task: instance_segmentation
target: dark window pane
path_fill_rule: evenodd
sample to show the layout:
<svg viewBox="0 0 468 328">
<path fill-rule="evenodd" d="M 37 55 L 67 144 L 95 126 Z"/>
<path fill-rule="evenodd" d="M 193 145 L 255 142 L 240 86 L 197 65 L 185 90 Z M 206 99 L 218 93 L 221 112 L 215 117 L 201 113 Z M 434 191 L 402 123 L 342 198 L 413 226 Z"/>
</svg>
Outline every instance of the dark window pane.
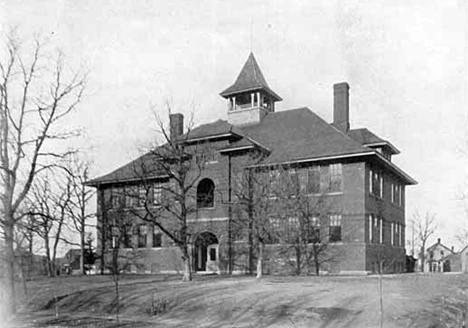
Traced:
<svg viewBox="0 0 468 328">
<path fill-rule="evenodd" d="M 201 180 L 197 187 L 197 207 L 200 208 L 213 207 L 214 205 L 214 191 L 215 187 L 213 181 L 209 179 L 204 179 L 202 180 Z"/>
<path fill-rule="evenodd" d="M 320 191 L 320 172 L 317 166 L 314 168 L 309 168 L 308 173 L 307 193 L 319 193 Z"/>
<path fill-rule="evenodd" d="M 331 226 L 330 229 L 330 239 L 329 237 L 330 242 L 334 242 L 341 241 L 341 226 Z"/>
<path fill-rule="evenodd" d="M 161 233 L 157 232 L 156 231 L 153 235 L 153 243 L 152 247 L 161 247 L 162 235 Z"/>
<path fill-rule="evenodd" d="M 210 261 L 216 261 L 216 249 L 212 248 L 210 250 Z"/>
</svg>

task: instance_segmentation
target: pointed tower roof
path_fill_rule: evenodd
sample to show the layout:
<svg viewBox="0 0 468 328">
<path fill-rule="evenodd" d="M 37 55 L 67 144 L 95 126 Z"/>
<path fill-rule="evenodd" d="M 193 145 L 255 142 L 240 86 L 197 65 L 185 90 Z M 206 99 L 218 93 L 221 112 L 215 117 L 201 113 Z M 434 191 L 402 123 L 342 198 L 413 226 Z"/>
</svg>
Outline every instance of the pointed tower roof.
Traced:
<svg viewBox="0 0 468 328">
<path fill-rule="evenodd" d="M 232 85 L 219 94 L 226 98 L 232 95 L 238 94 L 243 92 L 257 90 L 263 90 L 270 94 L 276 101 L 280 101 L 283 99 L 272 90 L 269 87 L 252 52 L 251 52 L 247 60 L 233 85 Z"/>
</svg>

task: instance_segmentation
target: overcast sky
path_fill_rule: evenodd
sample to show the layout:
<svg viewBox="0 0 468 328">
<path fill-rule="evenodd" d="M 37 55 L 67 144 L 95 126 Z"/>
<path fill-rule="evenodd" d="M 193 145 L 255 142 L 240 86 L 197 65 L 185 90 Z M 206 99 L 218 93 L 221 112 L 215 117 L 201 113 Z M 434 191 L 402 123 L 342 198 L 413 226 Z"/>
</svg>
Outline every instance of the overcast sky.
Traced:
<svg viewBox="0 0 468 328">
<path fill-rule="evenodd" d="M 89 156 L 95 162 L 94 175 L 107 173 L 137 156 L 140 149 L 154 140 L 154 122 L 150 108 L 155 108 L 164 116 L 163 103 L 169 98 L 174 110 L 188 115 L 194 110 L 196 124 L 226 118 L 226 104 L 218 94 L 234 81 L 250 51 L 251 25 L 253 20 L 252 49 L 269 84 L 284 100 L 278 106 L 278 111 L 307 106 L 328 121 L 332 120 L 333 83 L 347 81 L 350 85 L 350 116 L 352 128 L 366 127 L 391 142 L 402 151 L 393 160 L 420 183 L 407 189 L 406 217 L 410 218 L 415 211 L 436 213 L 442 227 L 432 241 L 439 236 L 447 246 L 456 245 L 454 235 L 467 224 L 463 202 L 458 199 L 467 186 L 468 154 L 461 152 L 467 145 L 467 2 L 461 0 L 363 1 L 359 0 L 287 1 L 104 1 L 25 1 L 1 0 L 0 5 L 0 18 L 3 33 L 8 26 L 17 26 L 26 37 L 38 32 L 49 37 L 51 44 L 65 51 L 70 66 L 77 67 L 82 64 L 91 72 L 87 94 L 74 123 L 86 128 L 86 134 L 75 144 L 87 147 Z"/>
</svg>

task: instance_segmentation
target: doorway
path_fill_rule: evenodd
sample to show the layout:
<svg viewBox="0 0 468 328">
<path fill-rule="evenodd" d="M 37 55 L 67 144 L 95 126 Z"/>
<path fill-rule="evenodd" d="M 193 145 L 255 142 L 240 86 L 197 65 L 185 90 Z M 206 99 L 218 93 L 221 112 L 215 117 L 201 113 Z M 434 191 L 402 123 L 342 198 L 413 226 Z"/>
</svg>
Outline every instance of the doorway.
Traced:
<svg viewBox="0 0 468 328">
<path fill-rule="evenodd" d="M 210 232 L 204 232 L 197 235 L 195 241 L 194 246 L 194 252 L 193 256 L 194 262 L 194 268 L 196 272 L 203 272 L 210 273 L 219 272 L 218 260 L 219 256 L 219 247 L 218 240 L 214 234 Z"/>
</svg>

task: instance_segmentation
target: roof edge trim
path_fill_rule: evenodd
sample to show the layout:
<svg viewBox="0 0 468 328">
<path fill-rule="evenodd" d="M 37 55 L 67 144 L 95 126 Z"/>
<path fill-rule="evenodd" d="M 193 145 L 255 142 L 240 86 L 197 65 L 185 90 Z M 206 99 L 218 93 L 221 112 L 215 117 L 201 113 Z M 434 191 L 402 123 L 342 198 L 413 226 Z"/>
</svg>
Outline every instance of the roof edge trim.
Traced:
<svg viewBox="0 0 468 328">
<path fill-rule="evenodd" d="M 334 155 L 321 157 L 302 159 L 290 161 L 274 163 L 262 164 L 248 166 L 247 168 L 262 167 L 278 165 L 290 164 L 299 163 L 311 162 L 337 159 L 354 157 L 365 156 L 375 155 L 377 153 L 374 151 L 370 151 L 368 152 L 363 152 L 351 154 L 338 155 Z"/>
<path fill-rule="evenodd" d="M 221 153 L 226 152 L 241 150 L 248 149 L 253 149 L 254 147 L 253 145 L 249 145 L 247 146 L 233 147 L 220 150 Z"/>
<path fill-rule="evenodd" d="M 387 141 L 381 141 L 383 142 L 368 143 L 364 143 L 363 146 L 371 147 L 374 146 L 387 146 L 391 148 L 395 155 L 396 154 L 400 154 L 400 152 L 394 145 Z"/>
<path fill-rule="evenodd" d="M 187 143 L 194 142 L 204 140 L 215 139 L 225 137 L 233 136 L 233 135 L 237 136 L 237 134 L 235 133 L 230 132 L 230 133 L 219 134 L 215 135 L 211 135 L 203 137 L 193 138 L 189 138 L 184 140 L 180 140 L 180 142 L 189 142 Z"/>
<path fill-rule="evenodd" d="M 99 182 L 95 182 L 92 180 L 86 181 L 84 184 L 87 186 L 97 187 L 101 185 L 116 184 L 121 183 L 132 182 L 141 181 L 145 179 L 148 180 L 158 179 L 165 178 L 170 178 L 170 176 L 168 175 L 156 175 L 158 176 L 153 176 L 145 177 L 144 179 L 140 178 L 123 179 L 117 180 Z"/>
<path fill-rule="evenodd" d="M 414 179 L 410 177 L 410 176 L 397 166 L 393 163 L 388 160 L 382 155 L 380 153 L 376 152 L 377 157 L 393 169 L 399 174 L 405 178 L 410 185 L 416 185 L 419 183 Z"/>
</svg>

